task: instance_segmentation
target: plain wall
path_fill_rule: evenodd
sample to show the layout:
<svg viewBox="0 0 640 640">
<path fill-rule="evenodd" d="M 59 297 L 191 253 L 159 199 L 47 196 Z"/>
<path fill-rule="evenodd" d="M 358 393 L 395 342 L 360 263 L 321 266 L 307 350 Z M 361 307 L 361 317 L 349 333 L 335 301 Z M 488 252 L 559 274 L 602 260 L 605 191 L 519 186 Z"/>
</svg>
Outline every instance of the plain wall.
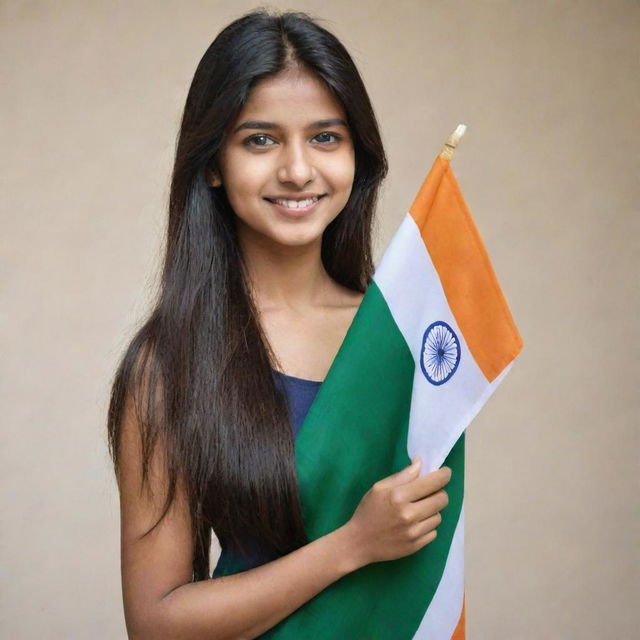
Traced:
<svg viewBox="0 0 640 640">
<path fill-rule="evenodd" d="M 526 345 L 511 372 L 467 430 L 465 492 L 467 633 L 470 639 L 631 639 L 638 626 L 638 398 L 638 239 L 639 59 L 640 7 L 636 1 L 321 1 L 268 5 L 310 11 L 343 40 L 361 71 L 378 117 L 391 166 L 379 209 L 378 260 L 444 142 L 460 122 L 468 127 L 451 163 Z M 160 255 L 175 138 L 189 83 L 205 48 L 225 25 L 255 5 L 246 1 L 5 2 L 0 7 L 0 65 L 2 72 L 2 179 L 1 287 L 2 355 L 0 480 L 2 491 L 0 637 L 14 639 L 113 639 L 126 637 L 121 599 L 118 496 L 106 444 L 105 422 L 110 381 L 122 351 L 146 310 Z"/>
</svg>

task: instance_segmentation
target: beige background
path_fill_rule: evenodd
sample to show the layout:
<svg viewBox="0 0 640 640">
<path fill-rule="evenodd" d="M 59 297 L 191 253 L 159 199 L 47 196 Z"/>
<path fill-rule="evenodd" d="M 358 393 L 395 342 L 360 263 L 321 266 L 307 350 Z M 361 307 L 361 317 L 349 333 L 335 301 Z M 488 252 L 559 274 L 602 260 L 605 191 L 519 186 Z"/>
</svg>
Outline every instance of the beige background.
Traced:
<svg viewBox="0 0 640 640">
<path fill-rule="evenodd" d="M 452 163 L 526 344 L 512 371 L 467 431 L 466 507 L 466 582 L 468 639 L 631 639 L 638 624 L 638 359 L 638 152 L 640 7 L 636 1 L 321 1 L 292 5 L 325 18 L 353 55 L 373 99 L 391 164 L 380 206 L 378 259 L 445 139 L 459 122 L 469 126 Z M 121 1 L 5 2 L 1 5 L 0 62 L 2 73 L 2 317 L 2 440 L 0 466 L 2 492 L 0 630 L 1 638 L 125 639 L 120 587 L 118 500 L 106 447 L 105 416 L 110 382 L 118 357 L 145 311 L 159 256 L 174 141 L 189 82 L 203 52 L 220 29 L 254 3 Z"/>
</svg>

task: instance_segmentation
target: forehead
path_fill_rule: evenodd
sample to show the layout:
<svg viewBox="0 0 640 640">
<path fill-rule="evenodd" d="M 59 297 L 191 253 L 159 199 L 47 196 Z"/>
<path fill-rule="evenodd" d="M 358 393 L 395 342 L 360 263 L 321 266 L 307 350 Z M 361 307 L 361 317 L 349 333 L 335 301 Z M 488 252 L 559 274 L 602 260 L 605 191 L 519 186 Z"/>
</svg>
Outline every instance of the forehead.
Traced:
<svg viewBox="0 0 640 640">
<path fill-rule="evenodd" d="M 277 123 L 284 127 L 292 127 L 305 126 L 312 121 L 336 117 L 346 120 L 346 115 L 340 101 L 336 99 L 323 82 L 311 73 L 304 71 L 297 71 L 284 73 L 259 81 L 253 88 L 235 123 L 234 127 L 246 120 L 264 120 Z"/>
</svg>

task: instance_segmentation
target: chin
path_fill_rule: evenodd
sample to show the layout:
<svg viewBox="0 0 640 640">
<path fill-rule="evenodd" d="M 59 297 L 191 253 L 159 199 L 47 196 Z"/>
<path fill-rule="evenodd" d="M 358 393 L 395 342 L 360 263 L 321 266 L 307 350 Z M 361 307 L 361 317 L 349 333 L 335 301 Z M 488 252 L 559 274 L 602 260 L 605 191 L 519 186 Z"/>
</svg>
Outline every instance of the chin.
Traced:
<svg viewBox="0 0 640 640">
<path fill-rule="evenodd" d="M 269 244 L 284 247 L 301 247 L 315 244 L 321 242 L 326 225 L 319 224 L 310 224 L 308 222 L 300 224 L 291 224 L 287 222 L 266 225 L 261 228 L 242 223 L 242 232 L 246 233 L 248 238 L 252 237 L 254 242 L 257 241 L 261 244 Z"/>
<path fill-rule="evenodd" d="M 297 231 L 288 230 L 271 238 L 276 243 L 285 246 L 305 246 L 321 242 L 322 237 L 322 233 L 312 232 L 309 230 L 301 230 Z"/>
</svg>

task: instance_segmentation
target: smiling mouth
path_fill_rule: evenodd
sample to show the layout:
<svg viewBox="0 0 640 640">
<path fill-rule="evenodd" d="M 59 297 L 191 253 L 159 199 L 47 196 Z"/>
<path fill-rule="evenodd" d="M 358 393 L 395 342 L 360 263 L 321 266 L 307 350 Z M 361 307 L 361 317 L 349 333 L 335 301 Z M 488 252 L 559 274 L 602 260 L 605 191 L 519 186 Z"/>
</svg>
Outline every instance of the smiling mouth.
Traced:
<svg viewBox="0 0 640 640">
<path fill-rule="evenodd" d="M 313 200 L 310 204 L 314 204 L 327 195 L 326 193 L 321 195 L 314 199 L 310 198 L 298 199 L 292 198 L 287 201 L 291 202 L 306 202 L 304 201 Z M 277 204 L 281 206 L 286 206 L 285 202 L 288 199 L 282 199 L 278 201 L 274 199 L 264 197 L 266 198 L 263 199 L 273 204 Z M 296 207 L 291 207 L 294 208 Z"/>
<path fill-rule="evenodd" d="M 290 207 L 282 203 L 265 197 L 263 199 L 271 204 L 283 215 L 289 218 L 299 219 L 312 212 L 319 204 L 320 200 L 328 194 L 323 194 L 314 200 L 308 199 L 302 200 L 298 202 L 307 202 L 307 204 L 303 206 L 296 206 Z"/>
</svg>

